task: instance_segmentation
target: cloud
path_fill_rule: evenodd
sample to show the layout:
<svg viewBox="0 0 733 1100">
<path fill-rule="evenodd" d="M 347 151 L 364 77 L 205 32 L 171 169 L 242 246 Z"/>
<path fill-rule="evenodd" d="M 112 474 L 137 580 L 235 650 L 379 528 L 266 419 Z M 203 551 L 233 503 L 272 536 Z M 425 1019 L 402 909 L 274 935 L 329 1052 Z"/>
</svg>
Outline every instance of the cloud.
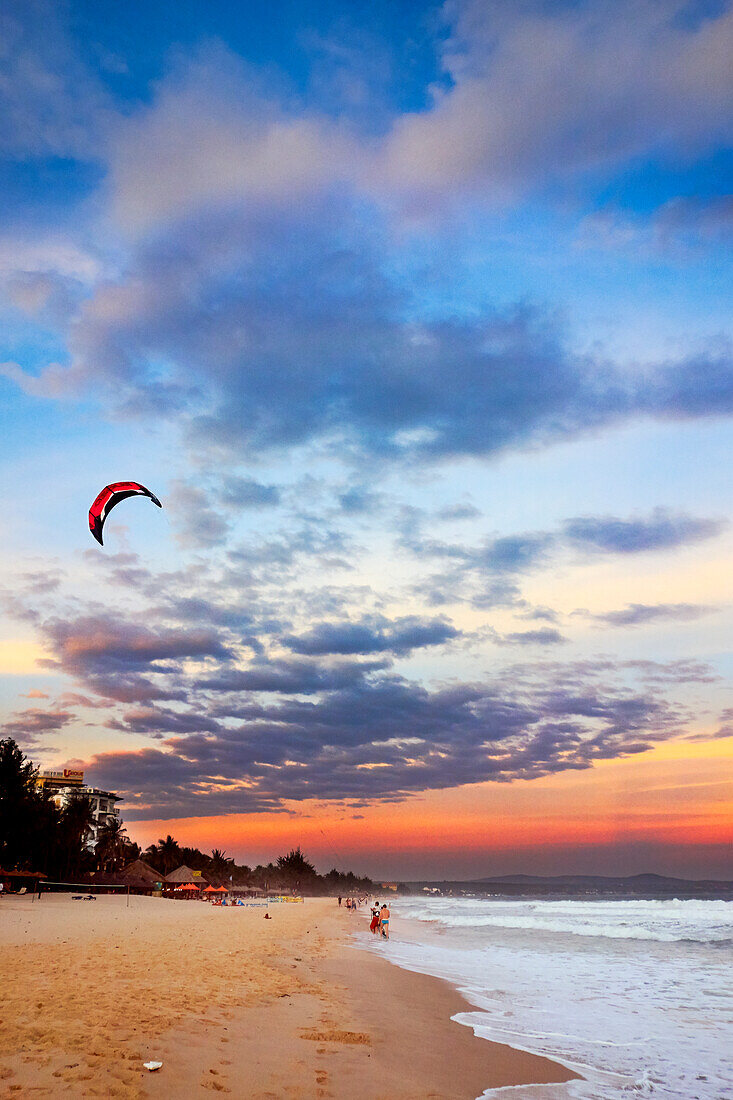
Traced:
<svg viewBox="0 0 733 1100">
<path fill-rule="evenodd" d="M 547 551 L 552 544 L 552 536 L 545 534 L 537 535 L 508 536 L 492 540 L 478 554 L 477 563 L 494 573 L 521 573 L 533 568 L 546 557 Z"/>
<path fill-rule="evenodd" d="M 524 610 L 517 610 L 515 613 L 518 618 L 529 621 L 536 620 L 543 620 L 552 623 L 557 623 L 559 618 L 558 614 L 554 609 L 544 606 L 537 606 L 535 607 L 529 607 Z"/>
<path fill-rule="evenodd" d="M 707 605 L 698 605 L 685 603 L 648 605 L 636 603 L 628 605 L 624 608 L 603 613 L 592 614 L 586 611 L 575 612 L 603 625 L 614 626 L 633 626 L 662 621 L 693 621 L 714 612 L 718 609 Z"/>
<path fill-rule="evenodd" d="M 209 197 L 179 220 L 162 220 L 155 233 L 132 245 L 124 275 L 99 284 L 80 306 L 69 334 L 69 365 L 51 364 L 37 376 L 9 361 L 0 372 L 36 396 L 96 399 L 110 415 L 174 421 L 189 446 L 222 466 L 315 442 L 333 447 L 342 460 L 442 460 L 457 456 L 495 456 L 510 450 L 544 447 L 640 417 L 685 418 L 729 415 L 733 410 L 733 358 L 727 345 L 705 348 L 696 355 L 632 371 L 576 350 L 560 319 L 528 304 L 501 310 L 486 307 L 473 315 L 422 318 L 418 303 L 430 286 L 408 288 L 394 273 L 394 244 L 383 214 L 348 194 L 338 198 L 329 192 L 279 206 L 275 198 L 255 204 Z M 210 524 L 196 521 L 181 530 L 183 538 L 208 538 Z M 211 514 L 223 537 L 225 518 Z M 191 487 L 178 490 L 190 499 Z"/>
<path fill-rule="evenodd" d="M 225 506 L 244 508 L 258 508 L 278 505 L 282 497 L 278 486 L 262 484 L 253 479 L 231 475 L 223 479 L 222 486 L 219 495 L 222 502 Z"/>
<path fill-rule="evenodd" d="M 34 157 L 97 158 L 102 152 L 102 136 L 112 117 L 111 102 L 102 84 L 81 60 L 66 31 L 61 11 L 36 0 L 9 0 L 0 12 L 0 148 L 7 155 L 21 159 Z"/>
<path fill-rule="evenodd" d="M 379 615 L 356 622 L 317 623 L 308 633 L 297 635 L 288 635 L 283 638 L 283 643 L 296 653 L 311 655 L 338 654 L 366 654 L 388 652 L 403 656 L 419 648 L 445 644 L 460 637 L 461 633 L 449 622 L 444 619 L 425 620 L 415 616 L 405 617 L 390 621 Z"/>
<path fill-rule="evenodd" d="M 733 199 L 727 195 L 721 196 L 677 197 L 664 203 L 650 215 L 648 211 L 638 214 L 612 206 L 595 211 L 583 218 L 579 225 L 576 247 L 617 251 L 631 255 L 648 255 L 657 260 L 666 253 L 681 259 L 692 259 L 711 246 L 729 244 L 733 230 Z"/>
<path fill-rule="evenodd" d="M 658 507 L 649 517 L 623 520 L 615 517 L 577 517 L 566 521 L 563 528 L 564 537 L 572 543 L 582 547 L 611 553 L 630 554 L 675 548 L 687 544 L 693 544 L 718 535 L 726 527 L 723 521 L 712 519 L 700 519 L 681 513 L 674 513 Z"/>
<path fill-rule="evenodd" d="M 171 515 L 179 543 L 185 547 L 199 547 L 208 548 L 219 545 L 225 541 L 229 531 L 229 526 L 226 519 L 212 507 L 209 494 L 202 488 L 180 480 L 171 483 L 166 500 L 166 507 Z"/>
<path fill-rule="evenodd" d="M 395 798 L 419 791 L 491 780 L 503 782 L 592 766 L 595 761 L 641 752 L 658 740 L 677 735 L 689 717 L 665 697 L 660 686 L 635 688 L 624 683 L 621 668 L 612 663 L 544 667 L 536 662 L 526 669 L 508 670 L 503 678 L 487 683 L 456 683 L 432 690 L 382 670 L 325 687 L 312 698 L 299 698 L 300 692 L 263 702 L 251 692 L 276 687 L 234 674 L 223 685 L 230 693 L 209 715 L 217 725 L 213 731 L 176 732 L 181 717 L 170 712 L 132 714 L 130 728 L 172 731 L 159 749 L 100 754 L 86 765 L 93 781 L 125 793 L 128 817 L 169 817 L 282 808 L 286 801 L 316 798 Z M 186 717 L 192 727 L 206 719 L 204 712 Z M 639 669 L 641 681 L 659 669 Z"/>
<path fill-rule="evenodd" d="M 368 514 L 376 510 L 383 500 L 382 496 L 362 486 L 354 486 L 339 494 L 338 499 L 342 509 L 348 515 Z"/>
<path fill-rule="evenodd" d="M 415 508 L 405 508 L 399 517 L 397 545 L 421 560 L 435 559 L 447 563 L 445 568 L 414 585 L 414 593 L 433 607 L 456 602 L 467 602 L 478 608 L 512 607 L 521 617 L 557 621 L 557 614 L 549 608 L 527 608 L 518 583 L 521 577 L 547 565 L 569 549 L 588 555 L 603 553 L 626 555 L 669 550 L 717 536 L 726 526 L 725 521 L 657 508 L 647 515 L 628 518 L 587 516 L 568 519 L 555 531 L 522 533 L 498 538 L 488 538 L 473 546 L 445 542 L 426 533 L 429 517 Z"/>
<path fill-rule="evenodd" d="M 211 657 L 226 662 L 232 653 L 213 630 L 197 628 L 153 629 L 109 615 L 100 614 L 64 620 L 56 618 L 42 624 L 42 635 L 55 657 L 37 662 L 47 668 L 60 669 L 86 684 L 89 689 L 102 696 L 124 702 L 147 701 L 158 699 L 185 699 L 185 693 L 175 682 L 175 674 L 181 671 L 186 660 L 204 660 Z M 173 674 L 169 682 L 160 679 L 169 674 Z M 158 682 L 151 680 L 150 675 L 158 676 Z"/>
<path fill-rule="evenodd" d="M 175 630 L 153 629 L 113 617 L 90 616 L 71 621 L 53 620 L 44 627 L 45 636 L 53 646 L 62 667 L 71 672 L 123 672 L 150 669 L 152 665 L 189 658 L 215 657 L 225 659 L 230 656 L 230 652 L 213 632 L 208 630 Z"/>
<path fill-rule="evenodd" d="M 451 522 L 477 518 L 481 515 L 480 511 L 476 507 L 469 503 L 458 503 L 444 507 L 437 514 L 437 518 L 443 521 Z"/>
<path fill-rule="evenodd" d="M 385 660 L 366 662 L 340 662 L 323 663 L 300 659 L 258 657 L 245 669 L 222 670 L 215 675 L 198 680 L 196 687 L 217 692 L 244 692 L 311 695 L 324 691 L 333 691 L 364 680 L 366 674 L 386 668 L 389 662 Z"/>
<path fill-rule="evenodd" d="M 498 644 L 503 645 L 525 646 L 534 645 L 553 645 L 568 642 L 559 630 L 552 628 L 541 629 L 497 635 L 496 640 Z"/>
<path fill-rule="evenodd" d="M 32 699 L 48 699 L 49 695 L 41 690 L 35 689 L 31 689 L 26 693 L 22 694 L 22 697 Z"/>
<path fill-rule="evenodd" d="M 37 745 L 44 735 L 57 732 L 75 720 L 75 715 L 67 709 L 56 707 L 46 709 L 31 707 L 10 715 L 0 728 L 0 732 L 3 737 L 15 739 L 23 745 L 28 747 Z M 29 697 L 47 697 L 39 695 Z"/>
<path fill-rule="evenodd" d="M 728 5 L 721 5 L 693 23 L 680 17 L 680 5 L 627 1 L 614 4 L 547 5 L 540 2 L 484 4 L 481 0 L 460 0 L 444 9 L 450 21 L 443 56 L 449 87 L 438 87 L 430 107 L 397 119 L 385 147 L 382 170 L 390 184 L 422 199 L 461 190 L 502 198 L 510 191 L 598 172 L 632 157 L 662 155 L 670 150 L 692 156 L 730 137 L 733 97 L 728 61 L 733 43 L 733 15 Z"/>
<path fill-rule="evenodd" d="M 102 752 L 86 765 L 91 781 L 124 794 L 127 819 L 275 810 L 305 799 L 399 799 L 413 792 L 485 781 L 507 782 L 593 766 L 595 761 L 644 751 L 658 740 L 679 736 L 689 728 L 690 713 L 674 699 L 681 683 L 709 683 L 714 674 L 702 663 L 603 660 L 565 663 L 534 658 L 499 670 L 492 678 L 421 683 L 395 673 L 393 660 L 427 646 L 442 645 L 462 636 L 448 619 L 414 616 L 390 618 L 377 612 L 355 616 L 311 617 L 307 629 L 284 631 L 281 621 L 266 621 L 255 601 L 250 620 L 226 616 L 227 580 L 209 568 L 198 580 L 173 574 L 159 578 L 156 629 L 150 628 L 150 608 L 144 621 L 103 612 L 42 622 L 40 631 L 57 667 L 78 682 L 80 690 L 39 718 L 25 715 L 23 731 L 27 736 L 71 722 L 72 707 L 100 707 L 97 720 L 106 734 L 149 739 L 152 745 L 141 752 Z M 556 647 L 563 639 L 556 627 L 507 634 L 502 640 L 509 647 Z M 298 622 L 309 622 L 307 609 L 301 607 Z"/>
</svg>

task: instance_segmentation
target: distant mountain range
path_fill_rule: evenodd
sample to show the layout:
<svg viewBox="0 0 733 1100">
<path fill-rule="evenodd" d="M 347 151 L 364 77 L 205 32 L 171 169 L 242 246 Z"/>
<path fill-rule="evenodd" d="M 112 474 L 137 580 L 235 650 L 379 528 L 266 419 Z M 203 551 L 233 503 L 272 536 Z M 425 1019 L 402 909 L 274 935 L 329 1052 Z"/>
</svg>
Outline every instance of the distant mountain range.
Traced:
<svg viewBox="0 0 733 1100">
<path fill-rule="evenodd" d="M 411 889 L 420 892 L 426 888 L 444 893 L 500 893 L 509 895 L 598 893 L 653 896 L 675 894 L 688 897 L 733 896 L 733 881 L 703 880 L 692 880 L 648 873 L 628 876 L 573 875 L 559 876 L 537 876 L 521 874 L 490 877 L 470 880 L 424 880 L 404 884 Z"/>
<path fill-rule="evenodd" d="M 695 886 L 703 883 L 707 884 L 715 880 L 691 880 L 660 875 L 652 873 L 643 873 L 630 876 L 608 876 L 586 875 L 551 876 L 513 875 L 483 878 L 475 881 L 488 884 L 495 883 L 564 885 L 571 884 L 594 887 L 639 886 L 659 887 L 664 886 Z M 733 888 L 733 882 L 715 882 L 716 885 L 726 885 Z"/>
</svg>

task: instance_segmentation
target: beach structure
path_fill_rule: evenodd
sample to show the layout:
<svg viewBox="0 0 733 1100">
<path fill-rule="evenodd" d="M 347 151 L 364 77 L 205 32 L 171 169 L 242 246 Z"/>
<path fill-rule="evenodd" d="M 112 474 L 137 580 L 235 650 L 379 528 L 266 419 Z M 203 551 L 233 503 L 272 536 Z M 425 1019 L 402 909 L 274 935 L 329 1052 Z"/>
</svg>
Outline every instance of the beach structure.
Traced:
<svg viewBox="0 0 733 1100">
<path fill-rule="evenodd" d="M 44 880 L 48 877 L 44 873 L 24 870 L 6 870 L 0 869 L 0 881 L 4 886 L 4 891 L 26 893 L 36 892 L 39 882 Z"/>
<path fill-rule="evenodd" d="M 85 795 L 89 798 L 92 814 L 94 819 L 85 836 L 85 847 L 92 852 L 96 845 L 100 829 L 110 821 L 119 819 L 120 813 L 116 803 L 122 800 L 122 796 L 112 792 L 84 785 L 84 770 L 64 769 L 57 771 L 44 771 L 36 781 L 37 786 L 48 792 L 58 807 L 63 808 L 70 798 L 78 794 Z"/>
<path fill-rule="evenodd" d="M 120 884 L 127 885 L 136 892 L 147 893 L 159 893 L 162 889 L 164 876 L 141 858 L 133 861 L 124 868 L 117 877 Z"/>
<path fill-rule="evenodd" d="M 163 879 L 163 891 L 168 897 L 179 887 L 190 887 L 193 889 L 185 891 L 192 897 L 194 890 L 198 893 L 208 885 L 208 880 L 201 871 L 193 869 L 184 864 L 177 868 Z"/>
</svg>

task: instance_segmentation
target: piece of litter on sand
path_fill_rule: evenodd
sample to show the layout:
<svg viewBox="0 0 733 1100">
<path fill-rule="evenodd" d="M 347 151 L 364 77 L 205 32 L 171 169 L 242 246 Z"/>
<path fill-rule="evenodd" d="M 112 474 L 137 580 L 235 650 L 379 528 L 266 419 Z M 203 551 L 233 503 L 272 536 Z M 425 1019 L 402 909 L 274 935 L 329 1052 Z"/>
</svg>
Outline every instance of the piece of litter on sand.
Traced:
<svg viewBox="0 0 733 1100">
<path fill-rule="evenodd" d="M 156 1071 L 162 1068 L 163 1063 L 159 1061 L 152 1061 L 144 1063 L 144 1068 L 151 1072 Z"/>
</svg>

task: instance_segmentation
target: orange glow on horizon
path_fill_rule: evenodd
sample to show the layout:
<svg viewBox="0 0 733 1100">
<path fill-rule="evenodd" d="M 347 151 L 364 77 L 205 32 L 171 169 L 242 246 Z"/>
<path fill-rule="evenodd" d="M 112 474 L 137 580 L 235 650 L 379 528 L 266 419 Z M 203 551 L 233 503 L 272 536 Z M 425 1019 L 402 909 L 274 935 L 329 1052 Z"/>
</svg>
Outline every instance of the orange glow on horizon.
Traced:
<svg viewBox="0 0 733 1100">
<path fill-rule="evenodd" d="M 714 741 L 665 743 L 642 755 L 603 762 L 583 772 L 569 771 L 535 780 L 503 784 L 484 783 L 458 789 L 431 792 L 396 803 L 374 803 L 364 808 L 309 802 L 288 805 L 284 812 L 131 822 L 128 831 L 144 846 L 171 832 L 180 842 L 207 850 L 221 846 L 245 863 L 266 862 L 299 843 L 322 866 L 354 866 L 367 857 L 372 864 L 376 854 L 433 853 L 443 863 L 451 854 L 532 852 L 594 847 L 601 853 L 621 844 L 650 842 L 667 847 L 723 846 L 733 838 L 733 780 L 720 777 L 733 775 L 733 737 Z"/>
</svg>

